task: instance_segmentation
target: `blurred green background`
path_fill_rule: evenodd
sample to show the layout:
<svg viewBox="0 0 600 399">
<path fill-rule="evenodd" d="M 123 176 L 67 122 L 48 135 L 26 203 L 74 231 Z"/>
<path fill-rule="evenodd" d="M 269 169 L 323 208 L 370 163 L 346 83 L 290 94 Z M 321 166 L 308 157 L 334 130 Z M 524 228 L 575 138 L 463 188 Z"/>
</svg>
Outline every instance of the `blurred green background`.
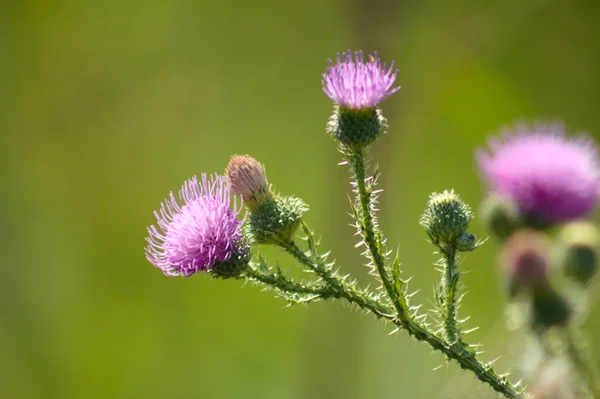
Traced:
<svg viewBox="0 0 600 399">
<path fill-rule="evenodd" d="M 501 126 L 518 120 L 561 119 L 571 131 L 584 130 L 600 136 L 600 27 L 597 1 L 510 0 L 433 2 L 419 1 L 183 1 L 10 1 L 0 3 L 0 251 L 0 397 L 10 398 L 492 398 L 494 393 L 453 364 L 432 372 L 444 359 L 401 333 L 388 337 L 389 327 L 335 302 L 288 308 L 271 294 L 237 281 L 213 281 L 206 277 L 166 278 L 146 261 L 143 249 L 147 226 L 154 222 L 152 212 L 168 194 L 193 174 L 222 172 L 231 154 L 247 152 L 266 164 L 269 179 L 281 192 L 299 195 L 312 206 L 307 218 L 342 267 L 368 282 L 347 212 L 348 174 L 324 126 L 332 107 L 319 82 L 328 58 L 348 48 L 378 51 L 386 62 L 396 59 L 402 90 L 382 104 L 391 128 L 373 147 L 371 157 L 382 166 L 381 224 L 393 248 L 398 242 L 406 275 L 415 275 L 412 288 L 421 288 L 416 300 L 427 304 L 436 278 L 433 252 L 417 222 L 430 191 L 454 188 L 475 207 L 484 194 L 473 166 L 473 151 Z M 519 341 L 505 332 L 503 288 L 497 274 L 495 242 L 490 242 L 464 260 L 468 290 L 462 312 L 473 317 L 466 325 L 482 327 L 469 340 L 485 343 L 487 361 L 502 355 L 498 368 L 518 370 Z M 284 268 L 296 268 L 280 251 L 266 250 L 272 259 L 280 259 Z M 600 332 L 600 313 L 593 311 L 587 327 Z M 480 236 L 487 235 L 478 222 L 471 229 Z"/>
</svg>

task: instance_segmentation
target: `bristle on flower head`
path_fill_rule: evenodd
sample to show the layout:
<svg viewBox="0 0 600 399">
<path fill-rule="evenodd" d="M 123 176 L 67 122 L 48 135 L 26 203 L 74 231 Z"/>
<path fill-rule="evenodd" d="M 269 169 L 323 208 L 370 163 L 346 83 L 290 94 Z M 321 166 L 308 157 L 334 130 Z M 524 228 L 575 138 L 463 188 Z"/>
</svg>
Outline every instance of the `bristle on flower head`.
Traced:
<svg viewBox="0 0 600 399">
<path fill-rule="evenodd" d="M 352 53 L 349 49 L 347 53 L 337 54 L 335 66 L 332 61 L 328 60 L 329 65 L 322 77 L 323 90 L 328 97 L 341 107 L 353 109 L 361 109 L 373 107 L 389 96 L 398 91 L 400 87 L 393 87 L 398 71 L 394 69 L 394 61 L 388 68 L 380 59 L 376 52 L 373 56 L 369 55 L 365 63 L 362 51 L 355 52 L 353 59 Z"/>
<path fill-rule="evenodd" d="M 213 176 L 209 178 L 203 173 L 201 183 L 194 177 L 185 182 L 180 191 L 178 201 L 173 193 L 162 204 L 160 210 L 154 213 L 157 220 L 157 226 L 153 225 L 148 228 L 147 245 L 145 249 L 147 259 L 155 266 L 161 269 L 165 275 L 188 277 L 200 271 L 209 271 L 222 268 L 229 272 L 234 269 L 239 270 L 244 268 L 249 249 L 244 242 L 240 229 L 242 222 L 237 217 L 241 210 L 234 201 L 233 210 L 230 206 L 230 191 L 222 176 Z"/>
<path fill-rule="evenodd" d="M 523 217 L 534 223 L 544 225 L 566 221 L 587 216 L 596 206 L 600 197 L 600 164 L 598 158 L 596 145 L 590 140 L 582 137 L 572 138 L 565 137 L 562 126 L 539 126 L 532 130 L 522 126 L 516 128 L 516 132 L 505 134 L 502 139 L 490 140 L 489 151 L 479 151 L 477 155 L 478 165 L 484 179 L 491 191 L 511 198 L 516 202 Z"/>
</svg>

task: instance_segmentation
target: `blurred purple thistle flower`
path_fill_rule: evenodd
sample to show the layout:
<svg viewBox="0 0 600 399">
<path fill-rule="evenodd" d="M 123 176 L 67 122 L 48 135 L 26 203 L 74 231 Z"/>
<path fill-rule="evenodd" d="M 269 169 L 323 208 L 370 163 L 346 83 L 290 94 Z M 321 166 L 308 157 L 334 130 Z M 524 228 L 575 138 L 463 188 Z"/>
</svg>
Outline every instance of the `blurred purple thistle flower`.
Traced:
<svg viewBox="0 0 600 399">
<path fill-rule="evenodd" d="M 596 144 L 584 137 L 566 138 L 562 126 L 558 125 L 550 126 L 538 126 L 532 130 L 519 125 L 514 133 L 506 132 L 502 139 L 493 139 L 489 142 L 490 152 L 478 151 L 477 162 L 484 178 L 493 192 L 505 195 L 513 199 L 517 204 L 521 213 L 525 218 L 537 223 L 546 224 L 562 222 L 587 216 L 595 207 L 600 196 L 600 166 L 598 160 Z"/>
<path fill-rule="evenodd" d="M 369 57 L 368 61 L 364 62 L 362 50 L 357 52 L 353 61 L 352 52 L 348 49 L 348 53 L 342 53 L 343 59 L 338 52 L 336 59 L 337 63 L 333 65 L 332 60 L 328 60 L 329 66 L 323 76 L 322 82 L 324 91 L 327 96 L 341 107 L 355 109 L 371 108 L 400 89 L 400 86 L 392 88 L 399 70 L 394 70 L 394 61 L 389 68 L 379 59 L 378 53 Z"/>
<path fill-rule="evenodd" d="M 145 249 L 147 259 L 155 266 L 161 269 L 165 275 L 189 277 L 199 271 L 209 271 L 218 263 L 225 262 L 247 250 L 243 243 L 243 239 L 240 229 L 242 222 L 237 217 L 241 209 L 234 201 L 233 209 L 230 208 L 230 190 L 222 176 L 211 176 L 209 180 L 203 173 L 201 183 L 194 177 L 186 181 L 179 192 L 179 204 L 172 192 L 162 204 L 159 212 L 155 211 L 158 228 L 154 225 L 148 228 L 149 236 L 145 239 L 148 243 Z"/>
</svg>

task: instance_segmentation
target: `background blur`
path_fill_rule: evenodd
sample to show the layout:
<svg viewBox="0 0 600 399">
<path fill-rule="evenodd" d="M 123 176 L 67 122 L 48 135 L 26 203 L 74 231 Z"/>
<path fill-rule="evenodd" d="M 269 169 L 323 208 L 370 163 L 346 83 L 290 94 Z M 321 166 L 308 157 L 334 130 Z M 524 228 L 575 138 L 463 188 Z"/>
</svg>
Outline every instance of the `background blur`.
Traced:
<svg viewBox="0 0 600 399">
<path fill-rule="evenodd" d="M 283 301 L 237 281 L 212 281 L 203 275 L 188 279 L 165 277 L 144 258 L 146 227 L 154 222 L 152 212 L 168 194 L 193 174 L 222 172 L 231 154 L 247 152 L 266 164 L 269 179 L 281 192 L 299 195 L 312 206 L 307 219 L 346 270 L 366 278 L 347 213 L 348 173 L 324 127 L 332 106 L 321 90 L 320 79 L 328 58 L 348 48 L 378 51 L 386 62 L 396 59 L 402 90 L 382 104 L 391 130 L 373 146 L 372 156 L 382 167 L 381 224 L 393 248 L 398 242 L 406 275 L 416 274 L 412 288 L 422 288 L 416 300 L 427 304 L 437 275 L 432 264 L 436 259 L 417 221 L 430 192 L 454 187 L 475 208 L 483 193 L 473 166 L 473 151 L 501 126 L 520 120 L 563 120 L 570 131 L 584 130 L 600 138 L 600 15 L 596 1 L 511 0 L 435 2 L 413 1 L 184 1 L 12 1 L 0 4 L 0 252 L 0 397 L 14 398 L 492 398 L 492 392 L 454 364 L 432 371 L 443 359 L 403 333 L 388 337 L 389 327 L 334 302 L 286 309 Z M 487 361 L 503 354 L 497 368 L 516 370 L 515 357 L 521 348 L 514 335 L 505 333 L 503 288 L 497 274 L 495 242 L 466 257 L 468 295 L 461 314 L 474 316 L 468 325 L 482 327 L 469 338 L 485 343 Z M 266 251 L 290 270 L 296 266 L 278 251 Z M 593 311 L 587 327 L 600 331 L 600 313 Z M 487 234 L 476 220 L 471 230 L 482 237 Z"/>
</svg>

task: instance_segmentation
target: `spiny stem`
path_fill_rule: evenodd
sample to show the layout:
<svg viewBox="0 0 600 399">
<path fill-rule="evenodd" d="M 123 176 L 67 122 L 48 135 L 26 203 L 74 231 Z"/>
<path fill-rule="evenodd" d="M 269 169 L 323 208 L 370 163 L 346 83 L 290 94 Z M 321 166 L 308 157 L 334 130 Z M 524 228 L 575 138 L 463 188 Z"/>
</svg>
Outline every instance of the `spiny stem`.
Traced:
<svg viewBox="0 0 600 399">
<path fill-rule="evenodd" d="M 457 329 L 456 313 L 457 309 L 456 302 L 456 294 L 459 277 L 456 263 L 457 251 L 453 244 L 442 250 L 444 254 L 444 274 L 442 279 L 444 300 L 444 329 L 448 342 L 453 343 L 460 339 L 459 332 Z"/>
<path fill-rule="evenodd" d="M 314 260 L 298 247 L 296 243 L 292 240 L 281 242 L 279 245 L 298 260 L 302 264 L 314 271 L 322 278 L 335 295 L 336 298 L 344 298 L 364 309 L 369 310 L 375 314 L 379 318 L 384 317 L 388 318 L 393 317 L 393 313 L 380 304 L 374 299 L 357 291 L 343 282 L 340 278 L 330 271 L 322 261 L 318 260 L 320 258 L 317 254 L 313 254 L 316 259 Z"/>
<path fill-rule="evenodd" d="M 417 339 L 429 343 L 433 348 L 441 351 L 450 359 L 456 360 L 463 369 L 468 369 L 475 373 L 478 379 L 488 384 L 495 390 L 510 398 L 519 397 L 519 391 L 503 377 L 499 376 L 492 368 L 481 363 L 476 357 L 476 353 L 461 341 L 457 341 L 455 309 L 455 296 L 458 279 L 456 268 L 456 250 L 448 251 L 446 262 L 447 267 L 446 274 L 445 290 L 448 315 L 446 328 L 448 341 L 436 335 L 420 324 L 411 316 L 406 305 L 406 300 L 402 293 L 394 289 L 394 285 L 386 268 L 381 235 L 374 222 L 372 203 L 372 192 L 366 187 L 366 171 L 364 150 L 350 153 L 348 157 L 356 181 L 357 197 L 360 207 L 360 220 L 357 221 L 364 241 L 368 248 L 371 259 L 381 279 L 383 285 L 395 308 L 397 316 L 388 320 L 407 331 L 411 335 Z M 353 298 L 345 297 L 352 303 Z"/>
<path fill-rule="evenodd" d="M 433 348 L 442 352 L 449 359 L 457 361 L 462 368 L 472 371 L 480 381 L 488 384 L 496 391 L 508 398 L 520 398 L 520 393 L 516 386 L 507 381 L 506 377 L 499 376 L 490 366 L 481 363 L 476 357 L 476 353 L 465 344 L 461 342 L 450 344 L 443 338 L 430 331 L 411 317 L 407 311 L 404 320 L 394 313 L 394 309 L 360 292 L 353 287 L 343 283 L 338 277 L 331 273 L 329 283 L 334 280 L 337 288 L 332 288 L 339 296 L 335 298 L 342 298 L 353 304 L 370 311 L 378 318 L 382 318 L 405 330 L 419 341 L 426 342 Z M 302 264 L 313 270 L 322 270 L 326 267 L 322 262 L 313 260 L 293 242 L 281 243 L 284 248 Z M 318 254 L 314 254 L 315 258 L 319 258 Z"/>
<path fill-rule="evenodd" d="M 564 328 L 564 339 L 566 343 L 569 356 L 571 360 L 581 376 L 585 379 L 590 392 L 594 398 L 600 398 L 600 376 L 597 367 L 589 350 L 586 350 L 586 345 L 585 340 L 581 333 L 580 333 L 573 328 Z"/>
<path fill-rule="evenodd" d="M 360 207 L 360 216 L 361 220 L 357 221 L 364 241 L 368 248 L 372 262 L 373 262 L 383 285 L 396 310 L 399 319 L 404 322 L 408 322 L 410 318 L 405 299 L 401 293 L 396 292 L 392 281 L 388 272 L 385 267 L 385 257 L 382 250 L 383 246 L 381 240 L 381 235 L 374 221 L 372 205 L 372 192 L 366 188 L 366 171 L 364 150 L 353 152 L 349 155 L 349 161 L 351 165 L 355 179 L 357 192 L 357 197 Z"/>
<path fill-rule="evenodd" d="M 326 286 L 324 287 L 310 287 L 290 281 L 286 279 L 279 278 L 275 275 L 261 272 L 251 267 L 247 267 L 249 268 L 243 273 L 246 278 L 260 282 L 266 285 L 289 293 L 310 294 L 317 296 L 324 299 L 335 297 L 335 298 L 339 297 L 333 290 Z"/>
</svg>

